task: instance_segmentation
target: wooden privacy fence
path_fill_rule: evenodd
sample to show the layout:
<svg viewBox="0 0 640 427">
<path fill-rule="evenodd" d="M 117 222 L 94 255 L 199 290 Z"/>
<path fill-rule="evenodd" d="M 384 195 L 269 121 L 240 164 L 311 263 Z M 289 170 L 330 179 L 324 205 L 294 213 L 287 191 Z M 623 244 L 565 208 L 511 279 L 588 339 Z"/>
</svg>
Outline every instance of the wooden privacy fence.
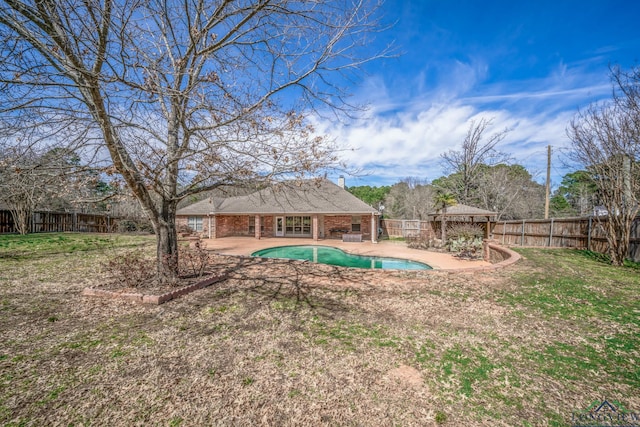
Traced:
<svg viewBox="0 0 640 427">
<path fill-rule="evenodd" d="M 432 225 L 430 221 L 410 220 L 405 220 L 381 219 L 382 237 L 388 237 L 392 238 L 396 237 L 409 238 L 419 238 L 428 239 L 436 237 Z"/>
<path fill-rule="evenodd" d="M 606 218 L 583 217 L 585 218 L 565 218 L 541 220 L 520 220 L 498 221 L 493 228 L 493 238 L 505 245 L 512 245 L 542 247 L 565 247 L 591 250 L 596 252 L 607 253 L 608 247 L 605 231 Z M 637 217 L 633 223 L 630 241 L 629 258 L 635 261 L 640 261 L 640 217 Z"/>
<path fill-rule="evenodd" d="M 513 245 L 539 247 L 561 247 L 585 249 L 601 253 L 607 253 L 608 247 L 605 230 L 607 218 L 583 217 L 579 218 L 562 218 L 542 220 L 515 220 L 492 222 L 492 237 L 504 245 Z M 438 237 L 432 221 L 407 220 L 381 219 L 382 237 L 421 238 L 427 240 Z M 628 258 L 640 263 L 640 217 L 637 217 L 632 226 Z"/>
<path fill-rule="evenodd" d="M 37 211 L 32 214 L 29 226 L 30 233 L 47 232 L 92 232 L 105 233 L 116 232 L 118 220 L 107 215 L 76 213 L 68 213 L 41 211 Z M 13 233 L 17 233 L 11 212 L 7 210 L 0 210 L 0 234 Z"/>
</svg>

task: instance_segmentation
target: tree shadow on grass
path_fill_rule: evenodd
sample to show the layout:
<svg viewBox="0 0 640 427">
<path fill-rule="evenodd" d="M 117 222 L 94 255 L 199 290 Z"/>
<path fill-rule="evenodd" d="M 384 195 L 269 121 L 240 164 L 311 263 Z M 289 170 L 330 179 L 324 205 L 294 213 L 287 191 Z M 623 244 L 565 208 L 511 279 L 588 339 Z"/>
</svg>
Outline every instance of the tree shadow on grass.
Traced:
<svg viewBox="0 0 640 427">
<path fill-rule="evenodd" d="M 295 316 L 301 312 L 310 310 L 315 314 L 329 317 L 352 310 L 353 306 L 346 300 L 359 296 L 362 291 L 363 275 L 367 274 L 361 270 L 338 267 L 304 261 L 240 257 L 225 257 L 219 259 L 219 267 L 223 267 L 227 274 L 227 280 L 216 287 L 216 298 L 226 298 L 240 294 L 246 296 L 245 301 L 248 309 L 259 310 L 266 304 L 277 307 L 281 311 Z"/>
</svg>

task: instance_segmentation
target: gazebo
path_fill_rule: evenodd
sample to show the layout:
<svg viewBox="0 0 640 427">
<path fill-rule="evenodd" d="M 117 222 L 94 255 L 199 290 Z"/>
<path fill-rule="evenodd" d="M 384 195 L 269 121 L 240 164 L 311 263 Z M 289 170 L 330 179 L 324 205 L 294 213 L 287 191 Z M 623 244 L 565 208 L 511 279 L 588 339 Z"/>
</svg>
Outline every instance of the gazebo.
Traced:
<svg viewBox="0 0 640 427">
<path fill-rule="evenodd" d="M 468 222 L 473 224 L 477 223 L 484 224 L 485 232 L 484 238 L 490 238 L 492 227 L 492 223 L 496 223 L 497 213 L 487 210 L 462 204 L 455 204 L 446 208 L 446 210 L 441 208 L 429 214 L 429 216 L 433 218 L 432 221 L 442 221 L 442 215 L 444 215 L 447 222 L 451 221 L 455 223 Z"/>
</svg>

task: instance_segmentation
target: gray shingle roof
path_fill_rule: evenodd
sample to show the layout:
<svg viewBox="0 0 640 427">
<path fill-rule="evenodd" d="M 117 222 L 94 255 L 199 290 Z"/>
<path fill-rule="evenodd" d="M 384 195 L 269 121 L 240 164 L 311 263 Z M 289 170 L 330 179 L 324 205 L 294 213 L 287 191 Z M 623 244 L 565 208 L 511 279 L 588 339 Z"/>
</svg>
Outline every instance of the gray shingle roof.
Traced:
<svg viewBox="0 0 640 427">
<path fill-rule="evenodd" d="M 356 214 L 360 215 L 365 214 L 377 213 L 377 210 L 368 205 L 341 187 L 327 180 L 308 180 L 297 182 L 286 182 L 257 192 L 249 195 L 225 198 L 213 198 L 200 201 L 178 210 L 176 215 L 238 214 Z"/>
</svg>

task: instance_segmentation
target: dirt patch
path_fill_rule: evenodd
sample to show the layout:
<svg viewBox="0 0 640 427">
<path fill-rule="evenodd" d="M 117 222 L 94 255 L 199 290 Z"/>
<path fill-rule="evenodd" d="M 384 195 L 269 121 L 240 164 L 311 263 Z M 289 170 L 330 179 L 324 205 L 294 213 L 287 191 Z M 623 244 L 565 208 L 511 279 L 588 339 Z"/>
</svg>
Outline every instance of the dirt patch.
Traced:
<svg viewBox="0 0 640 427">
<path fill-rule="evenodd" d="M 402 365 L 398 367 L 393 369 L 386 374 L 386 379 L 395 382 L 399 383 L 401 385 L 410 387 L 417 388 L 423 387 L 424 381 L 420 372 L 415 368 L 406 365 Z"/>
</svg>

